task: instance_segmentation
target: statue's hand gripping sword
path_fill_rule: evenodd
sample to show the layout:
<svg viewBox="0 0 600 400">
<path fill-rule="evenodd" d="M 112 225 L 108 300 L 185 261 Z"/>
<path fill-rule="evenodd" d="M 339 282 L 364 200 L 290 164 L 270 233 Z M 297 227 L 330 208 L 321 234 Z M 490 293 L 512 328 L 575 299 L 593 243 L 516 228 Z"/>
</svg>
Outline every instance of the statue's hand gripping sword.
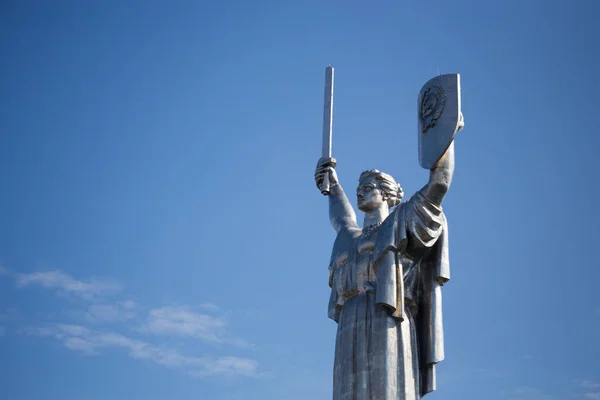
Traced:
<svg viewBox="0 0 600 400">
<path fill-rule="evenodd" d="M 336 161 L 331 158 L 332 154 L 332 132 L 333 110 L 334 73 L 334 69 L 331 65 L 326 68 L 325 81 L 324 103 L 323 124 L 322 151 L 322 158 L 332 160 L 326 165 L 328 166 L 335 167 Z M 321 186 L 321 191 L 323 195 L 329 195 L 330 191 L 329 173 L 325 173 Z"/>
</svg>

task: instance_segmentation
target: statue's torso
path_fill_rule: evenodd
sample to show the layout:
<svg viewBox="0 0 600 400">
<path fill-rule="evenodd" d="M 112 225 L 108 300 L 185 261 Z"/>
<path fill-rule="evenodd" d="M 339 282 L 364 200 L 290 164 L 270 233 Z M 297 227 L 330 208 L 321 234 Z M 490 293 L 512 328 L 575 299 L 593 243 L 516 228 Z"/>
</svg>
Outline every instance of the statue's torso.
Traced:
<svg viewBox="0 0 600 400">
<path fill-rule="evenodd" d="M 378 229 L 368 229 L 356 234 L 354 238 L 349 238 L 348 250 L 339 254 L 336 260 L 337 268 L 337 277 L 336 281 L 338 285 L 336 288 L 341 296 L 348 298 L 363 292 L 374 291 L 376 276 L 372 268 L 373 258 L 373 251 L 377 235 Z"/>
</svg>

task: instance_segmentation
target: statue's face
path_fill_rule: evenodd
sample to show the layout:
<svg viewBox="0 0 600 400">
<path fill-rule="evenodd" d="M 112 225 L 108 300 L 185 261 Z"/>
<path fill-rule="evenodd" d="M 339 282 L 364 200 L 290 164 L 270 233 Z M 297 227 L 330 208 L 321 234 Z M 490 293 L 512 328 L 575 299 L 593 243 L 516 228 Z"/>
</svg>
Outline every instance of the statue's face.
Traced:
<svg viewBox="0 0 600 400">
<path fill-rule="evenodd" d="M 366 212 L 373 210 L 377 208 L 385 201 L 383 196 L 383 192 L 377 187 L 377 180 L 373 177 L 366 177 L 361 180 L 357 189 L 357 201 L 359 210 Z"/>
</svg>

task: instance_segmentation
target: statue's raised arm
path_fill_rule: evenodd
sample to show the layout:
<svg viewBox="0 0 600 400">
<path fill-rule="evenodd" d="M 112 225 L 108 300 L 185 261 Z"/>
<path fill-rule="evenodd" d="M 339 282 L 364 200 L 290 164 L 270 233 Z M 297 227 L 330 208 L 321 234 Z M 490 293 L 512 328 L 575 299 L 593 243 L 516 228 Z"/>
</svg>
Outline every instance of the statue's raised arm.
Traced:
<svg viewBox="0 0 600 400">
<path fill-rule="evenodd" d="M 440 206 L 444 197 L 450 188 L 454 171 L 454 142 L 452 142 L 450 146 L 438 162 L 434 165 L 430 171 L 430 175 L 428 183 L 421 189 L 421 193 L 428 199 L 435 204 Z"/>
<path fill-rule="evenodd" d="M 329 192 L 327 197 L 329 198 L 329 213 L 330 221 L 334 229 L 338 232 L 343 228 L 354 227 L 358 226 L 355 212 L 348 199 L 342 187 L 339 183 L 335 169 L 336 161 L 332 158 L 321 158 L 318 163 L 315 173 L 315 181 L 320 191 L 323 191 L 323 183 L 328 181 L 329 187 Z"/>
</svg>

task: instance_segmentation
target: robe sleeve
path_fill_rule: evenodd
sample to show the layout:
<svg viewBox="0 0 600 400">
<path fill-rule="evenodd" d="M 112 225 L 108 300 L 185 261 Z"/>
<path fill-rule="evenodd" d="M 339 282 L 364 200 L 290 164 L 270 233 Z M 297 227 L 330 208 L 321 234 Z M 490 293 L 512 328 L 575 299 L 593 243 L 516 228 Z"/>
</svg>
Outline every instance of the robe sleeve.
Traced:
<svg viewBox="0 0 600 400">
<path fill-rule="evenodd" d="M 330 275 L 329 280 L 329 284 L 331 288 L 330 297 L 328 307 L 328 317 L 338 323 L 340 315 L 344 302 L 344 298 L 340 294 L 338 289 L 339 281 L 340 266 L 338 266 L 335 260 L 329 267 L 329 271 Z"/>
<path fill-rule="evenodd" d="M 447 223 L 442 208 L 429 200 L 418 191 L 408 202 L 408 209 L 406 213 L 407 241 L 407 246 L 406 251 L 409 256 L 418 259 L 424 257 L 430 259 L 438 260 L 440 262 L 434 262 L 435 266 L 435 279 L 442 285 L 450 279 L 450 273 L 448 260 L 447 231 Z"/>
<path fill-rule="evenodd" d="M 407 202 L 403 203 L 392 212 L 380 227 L 374 251 L 374 260 L 373 265 L 377 275 L 377 283 L 376 302 L 388 309 L 398 318 L 402 319 L 404 295 L 403 280 L 404 272 L 422 257 L 431 250 L 437 251 L 439 246 L 434 246 L 444 231 L 445 218 L 441 208 L 418 192 Z M 441 284 L 449 279 L 449 273 L 448 262 L 437 265 L 436 272 Z"/>
<path fill-rule="evenodd" d="M 444 339 L 442 315 L 442 297 L 441 288 L 450 278 L 448 255 L 448 244 L 447 223 L 441 207 L 428 200 L 422 193 L 417 192 L 411 199 L 397 207 L 384 222 L 380 228 L 374 251 L 374 266 L 377 276 L 376 302 L 390 310 L 393 316 L 402 321 L 404 309 L 404 275 L 408 268 L 417 268 L 419 279 L 419 290 L 415 300 L 417 304 L 418 312 L 415 319 L 419 347 L 421 378 L 421 396 L 436 389 L 435 365 L 444 359 Z"/>
<path fill-rule="evenodd" d="M 417 193 L 410 201 L 411 207 L 407 213 L 407 225 L 409 236 L 407 247 L 407 253 L 414 258 L 418 269 L 419 285 L 417 300 L 418 306 L 418 313 L 415 319 L 418 337 L 421 375 L 421 392 L 422 396 L 436 389 L 436 375 L 435 370 L 436 364 L 444 359 L 444 336 L 442 312 L 442 287 L 450 278 L 450 273 L 448 253 L 448 231 L 447 222 L 441 207 L 428 200 L 423 194 Z"/>
<path fill-rule="evenodd" d="M 341 296 L 339 288 L 340 282 L 340 269 L 344 267 L 350 247 L 354 238 L 360 234 L 360 228 L 354 227 L 341 229 L 337 236 L 333 248 L 328 268 L 329 270 L 329 285 L 331 290 L 328 308 L 328 317 L 338 323 L 339 318 L 344 302 L 343 296 Z"/>
</svg>

